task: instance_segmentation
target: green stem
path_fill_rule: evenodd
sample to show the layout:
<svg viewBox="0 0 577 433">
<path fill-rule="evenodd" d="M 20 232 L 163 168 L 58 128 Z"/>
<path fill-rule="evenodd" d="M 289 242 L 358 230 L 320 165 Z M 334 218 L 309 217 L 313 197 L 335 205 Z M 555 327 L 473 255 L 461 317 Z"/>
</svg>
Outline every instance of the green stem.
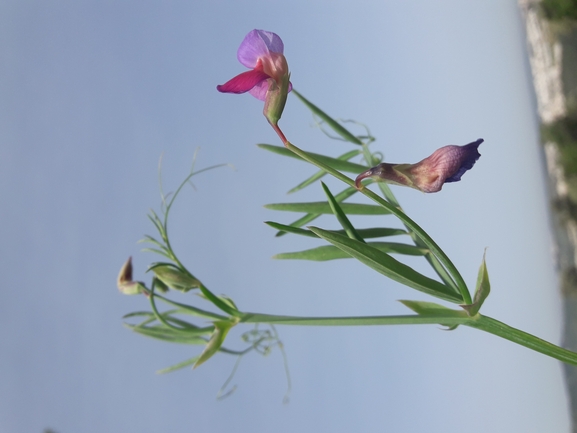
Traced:
<svg viewBox="0 0 577 433">
<path fill-rule="evenodd" d="M 416 223 L 397 207 L 393 205 L 367 188 L 361 188 L 360 192 L 374 201 L 387 209 L 398 218 L 412 231 L 419 236 L 431 251 L 441 262 L 451 274 L 457 283 L 464 304 L 471 304 L 471 297 L 465 282 L 455 266 L 448 257 L 427 233 Z M 351 187 L 355 187 L 355 182 L 351 179 L 338 171 L 312 157 L 302 150 L 291 143 L 287 141 L 284 145 L 294 153 L 310 163 L 324 170 Z"/>
<path fill-rule="evenodd" d="M 495 335 L 568 364 L 577 365 L 577 353 L 563 348 L 486 316 L 479 315 L 472 317 L 467 316 L 464 311 L 457 315 L 455 310 L 449 310 L 452 312 L 444 315 L 442 313 L 428 316 L 424 315 L 376 316 L 341 317 L 304 317 L 286 316 L 251 313 L 243 313 L 240 322 L 247 323 L 261 323 L 300 326 L 366 326 L 435 324 L 445 326 L 463 325 L 478 329 Z"/>
<path fill-rule="evenodd" d="M 512 327 L 490 317 L 479 315 L 480 316 L 477 320 L 473 320 L 463 324 L 498 336 L 548 356 L 569 364 L 577 365 L 577 353 L 563 348 L 548 342 L 533 335 Z"/>
<path fill-rule="evenodd" d="M 174 329 L 180 331 L 185 331 L 186 329 L 187 328 L 178 327 L 173 325 L 166 320 L 159 312 L 156 306 L 155 299 L 155 286 L 156 285 L 152 284 L 149 294 L 149 299 L 151 306 L 152 309 L 157 320 L 159 321 L 169 328 Z"/>
<path fill-rule="evenodd" d="M 440 315 L 434 316 L 407 315 L 391 316 L 370 316 L 336 317 L 304 317 L 273 315 L 254 313 L 242 313 L 240 323 L 260 323 L 290 325 L 301 326 L 372 326 L 395 325 L 431 324 L 454 325 L 465 324 L 472 320 L 464 311 L 460 317 L 453 314 L 445 316 Z"/>
</svg>

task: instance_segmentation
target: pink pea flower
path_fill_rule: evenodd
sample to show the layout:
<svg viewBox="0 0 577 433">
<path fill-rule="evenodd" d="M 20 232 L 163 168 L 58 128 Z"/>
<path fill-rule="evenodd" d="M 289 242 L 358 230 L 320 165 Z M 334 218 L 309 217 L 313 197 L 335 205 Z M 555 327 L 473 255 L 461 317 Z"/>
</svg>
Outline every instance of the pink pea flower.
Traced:
<svg viewBox="0 0 577 433">
<path fill-rule="evenodd" d="M 243 93 L 247 92 L 259 99 L 265 101 L 264 114 L 271 125 L 276 126 L 284 108 L 288 93 L 292 88 L 289 80 L 290 76 L 286 59 L 283 54 L 284 46 L 280 37 L 274 33 L 255 29 L 246 35 L 237 52 L 237 57 L 240 63 L 251 69 L 238 75 L 222 85 L 217 86 L 217 91 L 225 93 Z"/>
<path fill-rule="evenodd" d="M 396 164 L 382 163 L 358 175 L 355 181 L 357 189 L 362 188 L 361 181 L 366 178 L 389 183 L 411 187 L 427 193 L 439 192 L 445 183 L 459 181 L 465 172 L 472 168 L 481 155 L 478 151 L 478 147 L 485 140 L 479 139 L 464 146 L 450 145 L 438 149 L 430 156 L 415 164 Z"/>
</svg>

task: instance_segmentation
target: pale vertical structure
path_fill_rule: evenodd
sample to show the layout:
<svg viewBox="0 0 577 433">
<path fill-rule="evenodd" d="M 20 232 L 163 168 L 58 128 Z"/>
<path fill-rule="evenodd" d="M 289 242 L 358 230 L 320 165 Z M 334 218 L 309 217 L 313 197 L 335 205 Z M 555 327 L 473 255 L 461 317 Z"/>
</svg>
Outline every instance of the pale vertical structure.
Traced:
<svg viewBox="0 0 577 433">
<path fill-rule="evenodd" d="M 566 115 L 566 106 L 561 77 L 562 69 L 562 45 L 554 38 L 546 21 L 540 18 L 538 10 L 538 1 L 532 0 L 519 0 L 519 4 L 525 18 L 527 41 L 530 61 L 537 101 L 539 116 L 543 124 L 549 124 Z"/>
<path fill-rule="evenodd" d="M 547 141 L 544 145 L 544 154 L 548 175 L 549 190 L 552 207 L 552 221 L 555 243 L 555 252 L 561 283 L 564 315 L 563 346 L 571 350 L 577 350 L 577 221 L 569 212 L 556 209 L 564 204 L 569 209 L 574 206 L 567 178 L 560 160 L 561 155 L 557 143 Z M 567 115 L 565 95 L 563 91 L 562 70 L 563 51 L 561 43 L 554 36 L 547 21 L 539 16 L 539 0 L 519 0 L 519 5 L 525 20 L 528 51 L 541 125 L 548 125 Z M 577 368 L 563 364 L 572 420 L 572 432 L 577 433 Z"/>
</svg>

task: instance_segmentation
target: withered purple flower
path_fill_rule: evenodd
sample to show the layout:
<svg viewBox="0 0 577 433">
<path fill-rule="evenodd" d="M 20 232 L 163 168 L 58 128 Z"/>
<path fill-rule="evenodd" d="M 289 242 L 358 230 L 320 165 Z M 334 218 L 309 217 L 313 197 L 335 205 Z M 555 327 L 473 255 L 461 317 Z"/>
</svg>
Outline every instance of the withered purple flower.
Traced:
<svg viewBox="0 0 577 433">
<path fill-rule="evenodd" d="M 443 147 L 437 150 L 430 156 L 415 164 L 398 164 L 382 163 L 358 175 L 355 182 L 358 189 L 362 187 L 361 180 L 368 178 L 378 181 L 411 187 L 427 193 L 439 192 L 445 183 L 459 181 L 465 172 L 472 168 L 481 155 L 478 151 L 478 147 L 485 140 L 480 139 L 463 146 L 451 145 Z"/>
</svg>

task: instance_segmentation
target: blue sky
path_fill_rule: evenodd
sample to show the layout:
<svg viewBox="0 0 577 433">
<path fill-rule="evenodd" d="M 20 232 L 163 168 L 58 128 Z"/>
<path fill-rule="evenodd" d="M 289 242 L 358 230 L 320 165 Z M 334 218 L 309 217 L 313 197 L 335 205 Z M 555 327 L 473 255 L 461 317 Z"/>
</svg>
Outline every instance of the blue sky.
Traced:
<svg viewBox="0 0 577 433">
<path fill-rule="evenodd" d="M 278 327 L 287 352 L 293 383 L 290 405 L 282 405 L 286 384 L 280 355 L 245 357 L 235 377 L 237 393 L 222 402 L 214 398 L 235 362 L 222 354 L 197 370 L 157 376 L 154 371 L 195 355 L 198 348 L 165 344 L 135 335 L 122 327 L 121 315 L 148 307 L 145 299 L 121 296 L 114 285 L 120 265 L 132 254 L 139 280 L 154 257 L 141 252 L 137 241 L 153 229 L 145 214 L 159 205 L 157 165 L 163 153 L 163 183 L 172 191 L 189 171 L 195 149 L 199 148 L 197 168 L 228 162 L 235 166 L 200 175 L 174 206 L 171 234 L 180 257 L 213 291 L 231 296 L 241 309 L 266 313 L 304 315 L 405 314 L 397 299 L 427 299 L 350 260 L 317 264 L 270 260 L 272 254 L 306 247 L 302 238 L 275 238 L 263 220 L 291 221 L 263 208 L 263 204 L 288 200 L 320 200 L 323 191 L 316 185 L 288 199 L 284 193 L 315 170 L 260 150 L 255 143 L 280 144 L 261 113 L 262 103 L 251 97 L 219 94 L 214 88 L 245 69 L 236 61 L 236 51 L 245 34 L 255 27 L 273 31 L 283 38 L 294 87 L 334 117 L 353 118 L 368 125 L 378 141 L 372 146 L 392 162 L 417 162 L 439 147 L 484 138 L 477 165 L 458 183 L 446 185 L 441 193 L 428 195 L 398 187 L 394 190 L 408 214 L 436 239 L 472 286 L 485 248 L 493 291 L 482 312 L 553 342 L 559 342 L 561 310 L 553 259 L 535 105 L 520 14 L 514 1 L 388 1 L 37 2 L 9 1 L 0 4 L 0 225 L 3 301 L 0 305 L 0 431 L 41 431 L 49 426 L 59 432 L 142 431 L 338 431 L 453 432 L 467 425 L 470 432 L 569 431 L 569 421 L 560 363 L 471 328 L 442 333 L 436 326 L 340 329 Z M 309 112 L 291 96 L 280 124 L 290 140 L 304 149 L 337 156 L 350 148 L 329 140 L 315 128 Z M 240 347 L 239 333 L 230 335 L 230 346 Z M 318 223 L 331 228 L 328 217 Z"/>
</svg>

